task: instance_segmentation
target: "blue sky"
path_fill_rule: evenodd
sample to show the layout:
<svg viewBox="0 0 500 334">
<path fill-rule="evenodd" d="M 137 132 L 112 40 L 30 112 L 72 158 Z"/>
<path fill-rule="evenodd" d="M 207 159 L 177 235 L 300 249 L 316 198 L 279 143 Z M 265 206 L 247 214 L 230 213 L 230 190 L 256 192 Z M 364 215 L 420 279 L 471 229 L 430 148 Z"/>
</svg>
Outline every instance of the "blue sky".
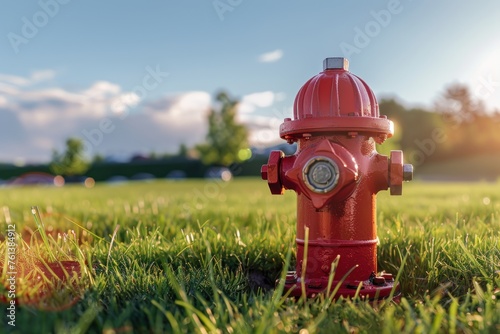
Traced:
<svg viewBox="0 0 500 334">
<path fill-rule="evenodd" d="M 347 56 L 350 61 L 350 70 L 365 80 L 379 97 L 394 96 L 409 105 L 431 106 L 447 84 L 458 81 L 468 84 L 476 96 L 485 100 L 490 108 L 500 108 L 500 1 L 418 1 L 414 0 L 354 1 L 306 1 L 220 0 L 146 1 L 42 0 L 38 1 L 3 1 L 0 22 L 0 161 L 48 161 L 53 148 L 61 149 L 65 138 L 76 135 L 86 140 L 87 154 L 126 155 L 135 152 L 175 152 L 181 142 L 191 146 L 203 140 L 206 129 L 204 119 L 211 97 L 222 88 L 243 101 L 239 116 L 252 130 L 252 143 L 260 146 L 279 141 L 277 128 L 282 118 L 290 115 L 294 97 L 301 85 L 321 70 L 322 60 L 329 56 Z"/>
</svg>

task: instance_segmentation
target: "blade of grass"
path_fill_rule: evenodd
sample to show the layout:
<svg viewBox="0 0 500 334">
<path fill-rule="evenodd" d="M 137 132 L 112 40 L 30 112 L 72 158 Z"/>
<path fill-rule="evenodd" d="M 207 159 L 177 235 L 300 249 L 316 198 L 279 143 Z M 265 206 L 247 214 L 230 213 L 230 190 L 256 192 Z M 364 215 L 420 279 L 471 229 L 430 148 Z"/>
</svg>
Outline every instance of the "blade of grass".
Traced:
<svg viewBox="0 0 500 334">
<path fill-rule="evenodd" d="M 177 320 L 171 312 L 166 310 L 160 303 L 155 300 L 150 301 L 154 306 L 160 310 L 170 323 L 171 327 L 172 327 L 173 333 L 182 333 L 181 328 L 178 321 Z"/>
<path fill-rule="evenodd" d="M 108 270 L 109 262 L 111 255 L 111 250 L 117 233 L 121 225 L 117 224 L 114 230 L 109 247 L 106 264 L 106 273 Z"/>
<path fill-rule="evenodd" d="M 53 253 L 46 233 L 44 224 L 40 214 L 39 208 L 36 206 L 32 206 L 32 207 L 31 211 L 34 217 L 35 223 L 45 246 L 49 257 L 52 262 L 56 262 L 58 260 L 57 259 Z"/>
<path fill-rule="evenodd" d="M 109 241 L 99 236 L 91 231 L 80 224 L 73 220 L 68 217 L 65 216 L 64 219 L 65 219 L 71 223 L 77 226 L 91 235 L 97 239 L 101 241 L 104 241 L 109 243 Z"/>
<path fill-rule="evenodd" d="M 301 297 L 304 301 L 305 302 L 307 298 L 305 283 L 306 270 L 307 266 L 308 252 L 309 230 L 309 227 L 305 227 L 305 231 L 304 250 L 301 277 L 301 287 L 302 295 Z"/>
</svg>

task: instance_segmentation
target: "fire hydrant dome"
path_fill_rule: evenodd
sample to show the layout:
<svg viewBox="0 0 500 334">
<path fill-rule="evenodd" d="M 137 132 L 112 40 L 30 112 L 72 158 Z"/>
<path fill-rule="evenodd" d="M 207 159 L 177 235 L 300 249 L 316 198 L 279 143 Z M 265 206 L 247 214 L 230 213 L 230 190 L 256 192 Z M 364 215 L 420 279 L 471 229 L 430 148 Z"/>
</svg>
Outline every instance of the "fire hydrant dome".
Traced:
<svg viewBox="0 0 500 334">
<path fill-rule="evenodd" d="M 327 69 L 313 77 L 304 84 L 297 94 L 294 105 L 294 119 L 326 117 L 356 116 L 373 117 L 379 117 L 378 103 L 372 91 L 364 81 L 346 69 Z"/>
<path fill-rule="evenodd" d="M 344 58 L 327 58 L 324 62 L 324 70 L 307 81 L 298 92 L 294 105 L 293 120 L 287 118 L 280 128 L 280 134 L 282 138 L 287 139 L 301 137 L 304 133 L 356 131 L 381 134 L 390 137 L 393 133 L 393 124 L 384 116 L 380 116 L 376 97 L 368 85 L 360 78 L 348 71 L 348 61 Z"/>
</svg>

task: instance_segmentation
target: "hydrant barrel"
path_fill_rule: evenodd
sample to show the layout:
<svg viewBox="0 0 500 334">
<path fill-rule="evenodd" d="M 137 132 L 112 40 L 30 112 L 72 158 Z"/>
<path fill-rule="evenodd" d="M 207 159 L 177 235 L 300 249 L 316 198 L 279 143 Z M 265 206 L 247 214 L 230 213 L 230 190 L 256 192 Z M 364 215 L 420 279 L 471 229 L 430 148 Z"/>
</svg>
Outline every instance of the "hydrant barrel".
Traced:
<svg viewBox="0 0 500 334">
<path fill-rule="evenodd" d="M 378 273 L 376 248 L 378 241 L 376 230 L 376 193 L 389 188 L 394 196 L 402 193 L 402 182 L 412 180 L 413 167 L 403 163 L 403 151 L 392 151 L 390 157 L 377 153 L 375 143 L 381 144 L 393 135 L 393 123 L 384 116 L 380 115 L 375 95 L 367 84 L 348 70 L 349 62 L 344 58 L 326 58 L 323 63 L 323 71 L 307 81 L 298 92 L 294 104 L 293 118 L 286 118 L 280 127 L 280 136 L 290 143 L 297 142 L 297 150 L 294 155 L 286 156 L 280 151 L 271 152 L 268 163 L 261 168 L 262 179 L 267 180 L 272 194 L 282 194 L 286 188 L 297 192 L 297 259 L 296 270 L 288 274 L 285 286 L 294 296 L 306 295 L 310 296 L 323 292 L 328 287 L 332 264 L 336 263 L 334 286 L 339 283 L 338 296 L 352 297 L 360 287 L 360 295 L 370 299 L 387 297 L 395 285 L 392 276 L 386 273 Z M 345 275 L 345 281 L 339 281 Z"/>
</svg>

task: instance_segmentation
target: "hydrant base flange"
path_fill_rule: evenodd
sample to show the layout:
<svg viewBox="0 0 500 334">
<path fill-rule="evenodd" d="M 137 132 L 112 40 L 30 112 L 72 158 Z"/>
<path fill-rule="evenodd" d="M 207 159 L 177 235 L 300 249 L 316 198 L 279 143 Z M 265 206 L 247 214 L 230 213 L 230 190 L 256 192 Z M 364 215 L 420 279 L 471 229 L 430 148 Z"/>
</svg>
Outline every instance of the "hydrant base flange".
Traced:
<svg viewBox="0 0 500 334">
<path fill-rule="evenodd" d="M 300 298 L 305 295 L 308 298 L 313 298 L 320 294 L 325 294 L 332 297 L 336 300 L 340 298 L 347 298 L 352 299 L 356 297 L 365 300 L 372 301 L 392 298 L 393 301 L 398 302 L 401 294 L 399 283 L 395 283 L 391 274 L 383 274 L 364 281 L 345 281 L 341 282 L 337 280 L 332 281 L 328 292 L 329 279 L 316 280 L 306 279 L 303 285 L 301 279 L 297 275 L 295 271 L 289 271 L 285 279 L 284 292 L 288 292 L 290 297 Z M 330 295 L 335 292 L 334 296 Z"/>
</svg>

